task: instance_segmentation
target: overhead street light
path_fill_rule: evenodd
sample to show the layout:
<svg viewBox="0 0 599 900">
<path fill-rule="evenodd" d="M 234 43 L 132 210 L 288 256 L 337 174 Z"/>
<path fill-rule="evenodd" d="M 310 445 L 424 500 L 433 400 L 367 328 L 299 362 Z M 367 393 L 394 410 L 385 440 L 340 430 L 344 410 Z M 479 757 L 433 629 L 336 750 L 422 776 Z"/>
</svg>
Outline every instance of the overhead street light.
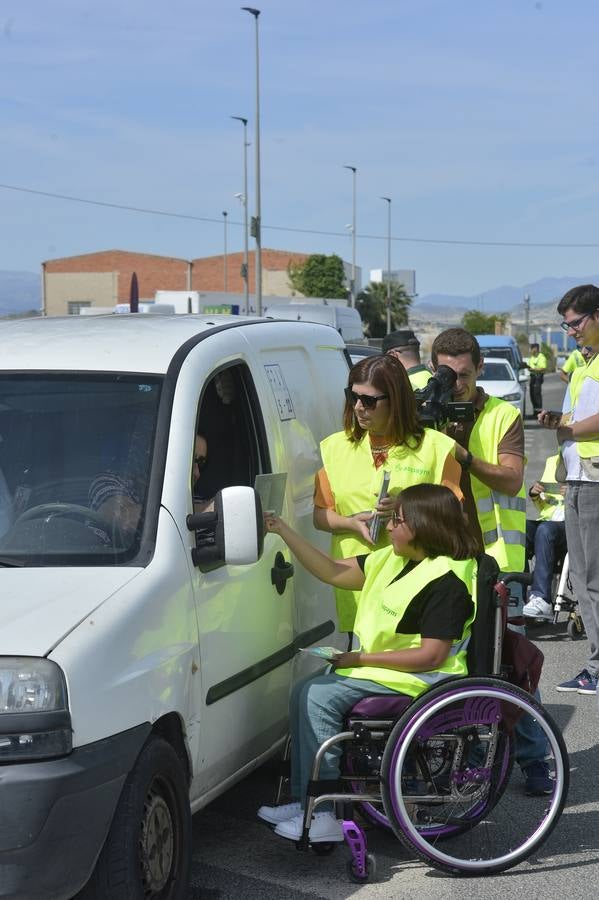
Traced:
<svg viewBox="0 0 599 900">
<path fill-rule="evenodd" d="M 262 270 L 261 247 L 261 193 L 260 170 L 260 103 L 259 80 L 259 38 L 258 19 L 261 11 L 255 8 L 247 7 L 241 7 L 242 11 L 246 11 L 254 17 L 255 21 L 255 130 L 255 213 L 252 223 L 252 232 L 255 239 L 255 273 L 256 285 L 255 290 L 256 312 L 258 316 L 262 316 Z"/>
<path fill-rule="evenodd" d="M 238 193 L 234 195 L 243 204 L 244 216 L 244 254 L 243 263 L 241 269 L 241 274 L 244 284 L 244 311 L 247 316 L 249 313 L 249 288 L 248 233 L 248 187 L 247 164 L 247 148 L 249 145 L 247 141 L 247 129 L 248 119 L 240 116 L 231 116 L 231 118 L 241 122 L 243 127 L 243 194 Z"/>
<path fill-rule="evenodd" d="M 352 222 L 351 226 L 352 242 L 352 270 L 350 286 L 350 306 L 355 308 L 356 296 L 356 179 L 357 167 L 349 165 L 342 166 L 352 172 Z"/>
<path fill-rule="evenodd" d="M 379 198 L 387 203 L 387 287 L 386 310 L 386 332 L 388 335 L 391 331 L 391 205 L 392 199 L 384 196 Z"/>
</svg>

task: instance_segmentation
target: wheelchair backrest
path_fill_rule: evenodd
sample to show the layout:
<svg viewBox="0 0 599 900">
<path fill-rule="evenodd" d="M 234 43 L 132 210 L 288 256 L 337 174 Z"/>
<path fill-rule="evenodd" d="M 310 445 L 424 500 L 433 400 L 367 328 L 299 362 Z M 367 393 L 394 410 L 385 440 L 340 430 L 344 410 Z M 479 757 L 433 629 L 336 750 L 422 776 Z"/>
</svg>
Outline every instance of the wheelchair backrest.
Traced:
<svg viewBox="0 0 599 900">
<path fill-rule="evenodd" d="M 494 588 L 499 576 L 499 568 L 495 559 L 484 553 L 477 557 L 478 566 L 477 585 L 477 612 L 471 628 L 471 635 L 467 650 L 467 665 L 469 674 L 479 676 L 492 674 L 494 667 L 493 661 L 494 655 L 496 619 L 496 606 Z"/>
</svg>

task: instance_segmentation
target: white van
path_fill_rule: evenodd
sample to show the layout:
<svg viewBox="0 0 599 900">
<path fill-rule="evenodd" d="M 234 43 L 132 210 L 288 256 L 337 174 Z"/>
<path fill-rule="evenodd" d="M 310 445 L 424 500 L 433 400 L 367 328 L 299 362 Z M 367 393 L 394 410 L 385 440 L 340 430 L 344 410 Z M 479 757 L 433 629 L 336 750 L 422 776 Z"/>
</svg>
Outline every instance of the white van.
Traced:
<svg viewBox="0 0 599 900">
<path fill-rule="evenodd" d="M 192 815 L 279 749 L 286 733 L 290 684 L 315 666 L 297 648 L 337 640 L 332 590 L 290 563 L 290 553 L 277 535 L 263 533 L 255 476 L 287 473 L 282 515 L 324 549 L 329 536 L 312 531 L 313 476 L 320 464 L 319 443 L 341 419 L 348 368 L 340 335 L 323 325 L 231 317 L 130 315 L 13 320 L 0 324 L 0 898 L 65 900 L 77 893 L 100 900 L 182 900 L 188 896 Z M 195 494 L 215 498 L 215 512 L 194 512 L 194 466 L 202 466 Z M 194 447 L 198 430 L 209 447 L 200 460 Z"/>
<path fill-rule="evenodd" d="M 364 336 L 363 324 L 358 311 L 354 307 L 342 306 L 297 303 L 293 304 L 268 306 L 265 315 L 273 318 L 320 323 L 327 324 L 335 328 L 341 335 L 347 344 L 366 343 L 367 339 Z"/>
</svg>

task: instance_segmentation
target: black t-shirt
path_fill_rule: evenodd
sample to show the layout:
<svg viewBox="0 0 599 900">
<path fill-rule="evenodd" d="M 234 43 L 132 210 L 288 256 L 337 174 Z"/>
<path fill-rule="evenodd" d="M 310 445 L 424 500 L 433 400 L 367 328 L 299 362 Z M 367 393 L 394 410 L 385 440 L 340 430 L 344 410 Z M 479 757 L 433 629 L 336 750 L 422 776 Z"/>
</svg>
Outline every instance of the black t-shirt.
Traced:
<svg viewBox="0 0 599 900">
<path fill-rule="evenodd" d="M 420 634 L 422 638 L 432 638 L 440 640 L 459 640 L 462 636 L 465 623 L 472 614 L 473 608 L 473 601 L 464 583 L 454 572 L 450 571 L 429 582 L 411 601 L 396 628 L 396 633 L 411 634 Z M 418 561 L 410 561 L 392 582 L 399 580 L 418 565 Z M 368 554 L 357 556 L 357 561 L 363 572 Z"/>
</svg>

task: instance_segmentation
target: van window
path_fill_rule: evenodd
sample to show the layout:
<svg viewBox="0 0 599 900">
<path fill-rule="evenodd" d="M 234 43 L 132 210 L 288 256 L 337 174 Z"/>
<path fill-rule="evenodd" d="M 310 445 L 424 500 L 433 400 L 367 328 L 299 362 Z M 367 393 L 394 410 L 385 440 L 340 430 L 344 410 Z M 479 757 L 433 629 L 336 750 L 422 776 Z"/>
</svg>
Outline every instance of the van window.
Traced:
<svg viewBox="0 0 599 900">
<path fill-rule="evenodd" d="M 204 438 L 207 446 L 206 457 L 200 470 L 197 466 L 192 473 L 192 488 L 196 503 L 210 501 L 217 492 L 225 487 L 236 485 L 253 486 L 257 474 L 271 471 L 265 428 L 255 387 L 248 367 L 243 362 L 220 370 L 206 383 L 198 407 L 196 433 Z"/>
<path fill-rule="evenodd" d="M 156 376 L 53 374 L 0 376 L 0 563 L 30 566 L 65 565 L 111 565 L 131 559 L 137 551 L 142 531 L 162 380 Z"/>
</svg>

